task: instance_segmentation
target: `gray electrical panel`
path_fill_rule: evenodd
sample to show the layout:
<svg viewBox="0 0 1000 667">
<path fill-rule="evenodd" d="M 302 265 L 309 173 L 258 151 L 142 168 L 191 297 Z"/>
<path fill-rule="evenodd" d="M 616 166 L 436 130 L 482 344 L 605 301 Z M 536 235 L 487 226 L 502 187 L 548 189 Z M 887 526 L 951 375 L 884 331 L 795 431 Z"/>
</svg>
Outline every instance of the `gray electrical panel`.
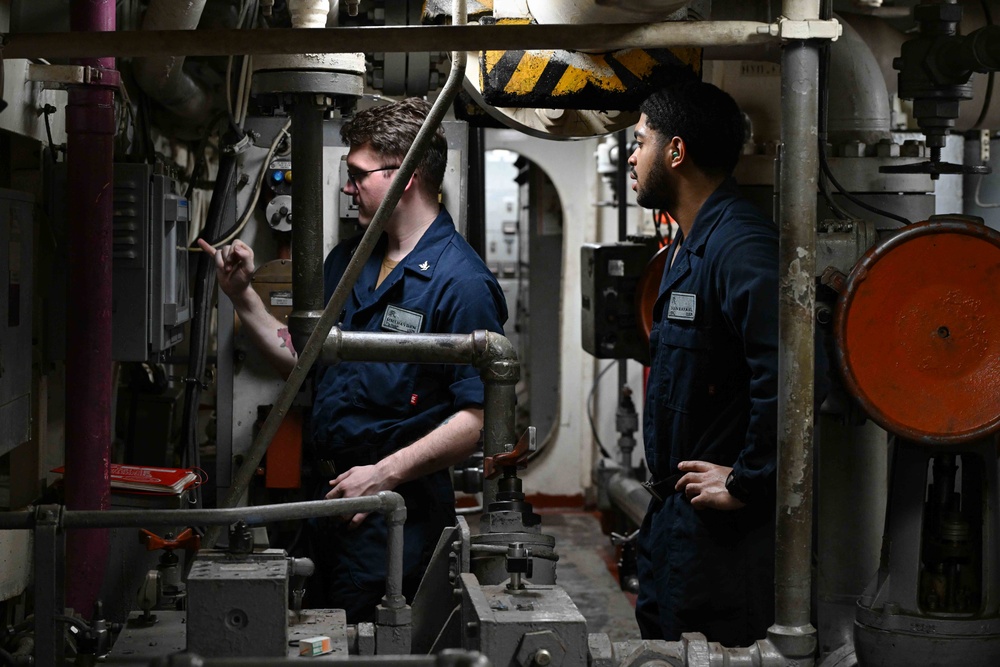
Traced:
<svg viewBox="0 0 1000 667">
<path fill-rule="evenodd" d="M 0 456 L 30 439 L 31 412 L 32 304 L 32 279 L 33 201 L 30 195 L 0 188 Z"/>
<path fill-rule="evenodd" d="M 582 343 L 584 350 L 598 358 L 634 359 L 648 364 L 648 346 L 639 334 L 636 292 L 640 276 L 655 251 L 655 246 L 645 243 L 618 243 L 606 245 L 585 244 L 581 247 Z"/>
<path fill-rule="evenodd" d="M 177 182 L 165 175 L 156 173 L 153 166 L 145 164 L 115 164 L 113 232 L 113 299 L 112 304 L 113 342 L 113 359 L 120 361 L 145 361 L 177 344 L 182 339 L 184 323 L 190 318 L 191 308 L 189 289 L 187 238 L 189 221 L 188 201 L 177 193 Z"/>
</svg>

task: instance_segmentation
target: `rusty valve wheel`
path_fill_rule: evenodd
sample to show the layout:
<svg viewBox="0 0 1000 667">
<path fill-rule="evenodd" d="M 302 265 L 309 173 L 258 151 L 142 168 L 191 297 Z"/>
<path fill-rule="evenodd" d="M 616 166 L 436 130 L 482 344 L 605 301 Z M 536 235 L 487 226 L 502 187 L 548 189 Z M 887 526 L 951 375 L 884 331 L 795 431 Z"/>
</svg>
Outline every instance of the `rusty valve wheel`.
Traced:
<svg viewBox="0 0 1000 667">
<path fill-rule="evenodd" d="M 856 396 L 871 418 L 890 432 L 924 445 L 961 443 L 985 437 L 1000 429 L 1000 233 L 960 216 L 935 216 L 931 220 L 911 225 L 868 251 L 840 286 L 835 328 L 839 364 L 849 391 Z"/>
</svg>

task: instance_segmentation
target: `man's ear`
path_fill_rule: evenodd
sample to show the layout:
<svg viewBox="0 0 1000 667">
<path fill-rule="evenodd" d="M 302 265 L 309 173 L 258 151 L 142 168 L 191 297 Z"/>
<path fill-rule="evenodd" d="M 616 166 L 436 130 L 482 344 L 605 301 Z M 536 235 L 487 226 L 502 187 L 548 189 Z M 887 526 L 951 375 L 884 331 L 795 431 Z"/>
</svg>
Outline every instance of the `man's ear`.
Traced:
<svg viewBox="0 0 1000 667">
<path fill-rule="evenodd" d="M 667 148 L 668 158 L 668 163 L 672 166 L 680 165 L 684 160 L 686 156 L 686 147 L 683 141 L 680 137 L 675 136 L 671 140 Z"/>
</svg>

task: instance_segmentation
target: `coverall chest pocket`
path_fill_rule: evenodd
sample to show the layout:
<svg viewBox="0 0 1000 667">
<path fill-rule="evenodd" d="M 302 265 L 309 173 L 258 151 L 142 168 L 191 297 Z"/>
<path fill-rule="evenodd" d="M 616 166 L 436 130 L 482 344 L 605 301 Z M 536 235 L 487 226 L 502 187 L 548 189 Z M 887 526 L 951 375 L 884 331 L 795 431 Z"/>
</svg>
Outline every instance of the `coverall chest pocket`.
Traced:
<svg viewBox="0 0 1000 667">
<path fill-rule="evenodd" d="M 661 384 L 656 388 L 660 394 L 659 398 L 665 406 L 680 412 L 687 413 L 694 407 L 700 397 L 707 396 L 712 385 L 713 369 L 713 346 L 710 330 L 674 324 L 669 321 L 664 323 L 659 332 L 659 348 L 657 352 L 657 369 Z"/>
<path fill-rule="evenodd" d="M 363 364 L 359 370 L 357 377 L 353 379 L 352 399 L 355 406 L 385 416 L 404 416 L 412 412 L 412 407 L 415 402 L 413 393 L 417 370 L 416 366 L 412 364 L 372 362 Z"/>
</svg>

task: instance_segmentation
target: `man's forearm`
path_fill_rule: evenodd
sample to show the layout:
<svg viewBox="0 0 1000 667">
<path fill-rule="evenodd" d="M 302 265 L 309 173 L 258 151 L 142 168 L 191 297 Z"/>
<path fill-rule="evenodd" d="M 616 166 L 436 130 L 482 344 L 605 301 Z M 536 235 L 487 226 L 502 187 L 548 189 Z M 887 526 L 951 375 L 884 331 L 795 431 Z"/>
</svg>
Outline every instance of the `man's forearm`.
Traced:
<svg viewBox="0 0 1000 667">
<path fill-rule="evenodd" d="M 381 461 L 377 465 L 383 475 L 392 482 L 392 487 L 432 473 L 463 461 L 474 453 L 483 424 L 483 410 L 470 408 L 461 410 L 450 417 L 426 436 L 406 447 L 395 452 Z"/>
<path fill-rule="evenodd" d="M 259 295 L 253 289 L 247 288 L 243 293 L 231 299 L 245 331 L 253 343 L 269 362 L 286 379 L 294 368 L 297 358 L 297 354 L 292 344 L 287 325 L 283 324 L 268 311 Z"/>
</svg>

